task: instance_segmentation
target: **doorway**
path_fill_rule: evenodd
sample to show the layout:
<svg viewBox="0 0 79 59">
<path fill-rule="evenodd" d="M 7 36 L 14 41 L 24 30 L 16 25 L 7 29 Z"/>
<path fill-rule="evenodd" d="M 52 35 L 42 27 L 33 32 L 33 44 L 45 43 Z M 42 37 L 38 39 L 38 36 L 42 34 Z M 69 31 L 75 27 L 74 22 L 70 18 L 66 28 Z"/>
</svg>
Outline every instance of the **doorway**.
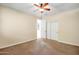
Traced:
<svg viewBox="0 0 79 59">
<path fill-rule="evenodd" d="M 54 39 L 54 40 L 58 39 L 58 33 L 59 25 L 57 21 L 54 21 L 48 22 L 45 20 L 37 19 L 37 39 L 45 38 L 43 39 L 47 38 L 48 39 Z"/>
<path fill-rule="evenodd" d="M 37 19 L 37 39 L 44 38 L 46 38 L 46 20 Z"/>
<path fill-rule="evenodd" d="M 37 39 L 43 38 L 41 36 L 41 20 L 39 19 L 37 19 Z"/>
</svg>

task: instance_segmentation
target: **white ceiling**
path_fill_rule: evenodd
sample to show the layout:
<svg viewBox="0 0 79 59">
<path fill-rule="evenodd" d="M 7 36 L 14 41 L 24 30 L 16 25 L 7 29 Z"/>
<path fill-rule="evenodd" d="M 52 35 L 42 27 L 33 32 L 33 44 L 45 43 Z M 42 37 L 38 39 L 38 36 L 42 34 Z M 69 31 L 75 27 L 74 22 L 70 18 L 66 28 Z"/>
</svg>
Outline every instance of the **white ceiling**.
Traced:
<svg viewBox="0 0 79 59">
<path fill-rule="evenodd" d="M 79 8 L 79 3 L 49 3 L 49 5 L 51 9 L 50 13 L 49 11 L 45 11 L 43 14 L 44 16 L 48 16 L 58 14 L 58 13 L 70 10 Z M 34 16 L 40 17 L 41 15 L 41 13 L 37 10 L 39 9 L 35 8 L 35 5 L 34 7 L 32 3 L 0 3 L 0 5 L 3 5 L 11 8 L 17 10 L 27 13 L 31 14 L 32 15 L 36 15 Z"/>
</svg>

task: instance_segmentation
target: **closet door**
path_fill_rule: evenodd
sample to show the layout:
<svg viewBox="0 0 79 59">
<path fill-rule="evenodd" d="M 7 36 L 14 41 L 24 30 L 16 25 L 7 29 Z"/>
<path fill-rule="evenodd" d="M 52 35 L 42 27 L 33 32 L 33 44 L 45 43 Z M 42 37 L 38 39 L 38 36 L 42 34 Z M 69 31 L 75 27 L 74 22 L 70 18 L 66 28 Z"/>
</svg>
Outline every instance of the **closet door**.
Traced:
<svg viewBox="0 0 79 59">
<path fill-rule="evenodd" d="M 50 32 L 51 36 L 51 39 L 56 40 L 58 39 L 58 28 L 59 30 L 58 24 L 59 26 L 58 22 L 51 22 L 51 28 Z"/>
<path fill-rule="evenodd" d="M 47 38 L 50 39 L 51 39 L 51 22 L 47 22 Z"/>
<path fill-rule="evenodd" d="M 46 38 L 46 29 L 47 31 L 46 26 L 46 20 L 43 19 L 41 23 L 41 36 L 42 38 Z"/>
</svg>

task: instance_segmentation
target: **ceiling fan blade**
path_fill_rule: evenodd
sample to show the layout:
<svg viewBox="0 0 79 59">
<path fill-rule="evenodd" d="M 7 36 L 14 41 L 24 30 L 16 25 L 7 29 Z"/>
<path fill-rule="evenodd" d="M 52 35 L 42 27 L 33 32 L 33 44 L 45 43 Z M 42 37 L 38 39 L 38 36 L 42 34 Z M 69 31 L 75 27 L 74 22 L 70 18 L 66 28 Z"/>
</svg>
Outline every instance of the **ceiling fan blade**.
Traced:
<svg viewBox="0 0 79 59">
<path fill-rule="evenodd" d="M 36 7 L 41 8 L 39 5 L 35 4 L 33 5 L 36 6 Z"/>
<path fill-rule="evenodd" d="M 44 8 L 44 10 L 50 11 L 50 8 Z"/>
<path fill-rule="evenodd" d="M 43 6 L 44 7 L 48 5 L 48 3 L 44 3 Z"/>
</svg>

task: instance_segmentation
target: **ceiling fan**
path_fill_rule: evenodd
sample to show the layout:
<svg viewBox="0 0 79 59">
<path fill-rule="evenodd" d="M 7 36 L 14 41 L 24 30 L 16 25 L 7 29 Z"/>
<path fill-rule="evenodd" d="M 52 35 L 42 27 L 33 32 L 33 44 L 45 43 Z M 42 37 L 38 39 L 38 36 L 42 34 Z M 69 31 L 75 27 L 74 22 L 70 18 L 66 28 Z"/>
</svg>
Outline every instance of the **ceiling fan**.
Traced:
<svg viewBox="0 0 79 59">
<path fill-rule="evenodd" d="M 50 11 L 49 4 L 47 3 L 40 3 L 38 4 L 34 4 L 34 6 L 38 7 L 38 10 L 39 8 L 42 14 L 44 11 Z"/>
</svg>

